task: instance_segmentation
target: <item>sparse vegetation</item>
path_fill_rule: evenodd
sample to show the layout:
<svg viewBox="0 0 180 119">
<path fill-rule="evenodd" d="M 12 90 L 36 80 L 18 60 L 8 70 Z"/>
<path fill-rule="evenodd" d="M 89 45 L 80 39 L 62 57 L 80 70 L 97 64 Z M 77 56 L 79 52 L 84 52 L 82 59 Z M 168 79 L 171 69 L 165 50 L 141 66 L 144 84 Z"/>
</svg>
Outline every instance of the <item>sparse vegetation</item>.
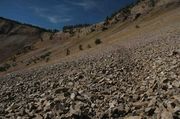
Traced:
<svg viewBox="0 0 180 119">
<path fill-rule="evenodd" d="M 135 26 L 137 29 L 141 27 L 138 25 Z"/>
<path fill-rule="evenodd" d="M 135 17 L 134 20 L 138 19 L 141 15 L 141 13 L 138 13 L 138 15 L 137 13 Z"/>
<path fill-rule="evenodd" d="M 30 60 L 28 60 L 24 62 L 21 61 L 21 63 L 25 63 L 26 66 L 30 65 L 34 63 L 35 64 L 41 61 L 46 61 L 47 63 L 50 59 L 50 55 L 53 53 L 49 52 L 47 52 L 37 57 L 36 55 L 35 57 L 28 59 Z"/>
<path fill-rule="evenodd" d="M 91 32 L 94 32 L 96 30 L 93 28 L 91 28 Z"/>
<path fill-rule="evenodd" d="M 108 30 L 108 28 L 107 27 L 103 27 L 102 30 L 103 31 Z"/>
<path fill-rule="evenodd" d="M 130 9 L 135 5 L 133 3 L 126 6 L 127 7 L 122 8 L 119 10 L 113 13 L 109 16 L 106 17 L 104 25 L 108 25 L 110 20 L 112 20 L 114 17 L 117 21 L 119 21 L 115 18 L 117 14 L 121 12 L 121 14 L 122 12 L 125 19 L 123 20 L 127 19 L 127 17 L 130 13 Z M 137 3 L 139 2 L 138 0 Z"/>
<path fill-rule="evenodd" d="M 108 25 L 110 18 L 107 16 L 105 20 L 104 25 Z"/>
<path fill-rule="evenodd" d="M 44 59 L 50 56 L 51 54 L 51 52 L 48 52 L 40 56 L 41 59 Z"/>
<path fill-rule="evenodd" d="M 48 57 L 45 59 L 47 63 L 48 61 L 49 63 L 50 58 Z"/>
<path fill-rule="evenodd" d="M 101 39 L 96 39 L 95 42 L 96 45 L 98 45 L 102 43 Z"/>
<path fill-rule="evenodd" d="M 88 44 L 87 48 L 91 48 L 91 45 Z"/>
<path fill-rule="evenodd" d="M 51 40 L 53 40 L 53 35 L 55 34 L 51 34 L 49 38 Z"/>
<path fill-rule="evenodd" d="M 24 53 L 24 54 L 32 50 L 33 50 L 33 46 L 31 45 L 27 45 L 17 51 L 16 55 L 20 55 Z"/>
<path fill-rule="evenodd" d="M 83 50 L 82 45 L 79 45 L 79 50 Z"/>
<path fill-rule="evenodd" d="M 41 42 L 43 42 L 44 41 L 42 37 L 40 37 Z"/>
<path fill-rule="evenodd" d="M 12 66 L 13 67 L 17 66 L 17 63 L 16 62 L 12 63 L 11 67 Z"/>
<path fill-rule="evenodd" d="M 150 3 L 153 8 L 155 5 L 155 0 L 150 0 Z"/>
<path fill-rule="evenodd" d="M 26 64 L 26 66 L 30 65 L 31 63 L 29 60 Z"/>
<path fill-rule="evenodd" d="M 1 66 L 0 67 L 0 72 L 3 72 L 8 70 L 11 66 L 11 65 L 7 63 Z"/>
<path fill-rule="evenodd" d="M 70 55 L 70 50 L 68 48 L 66 51 L 66 56 Z"/>
<path fill-rule="evenodd" d="M 75 28 L 79 28 L 86 27 L 90 26 L 90 24 L 78 24 L 76 25 L 72 25 L 64 26 L 63 28 L 63 32 L 70 32 L 72 34 L 73 29 Z"/>
<path fill-rule="evenodd" d="M 10 59 L 11 61 L 16 62 L 16 56 L 12 56 Z"/>
<path fill-rule="evenodd" d="M 0 72 L 2 72 L 6 71 L 6 68 L 2 66 L 0 68 Z"/>
</svg>

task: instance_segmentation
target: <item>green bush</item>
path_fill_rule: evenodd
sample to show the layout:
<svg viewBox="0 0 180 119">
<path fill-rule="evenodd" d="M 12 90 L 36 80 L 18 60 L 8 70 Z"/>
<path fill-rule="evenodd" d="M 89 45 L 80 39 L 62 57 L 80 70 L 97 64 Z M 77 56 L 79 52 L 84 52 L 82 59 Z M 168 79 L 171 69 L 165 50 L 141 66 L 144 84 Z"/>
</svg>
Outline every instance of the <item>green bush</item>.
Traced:
<svg viewBox="0 0 180 119">
<path fill-rule="evenodd" d="M 0 66 L 0 72 L 3 72 L 8 70 L 11 66 L 12 65 L 5 63 L 7 64 L 5 64 L 2 66 Z"/>
<path fill-rule="evenodd" d="M 6 68 L 2 66 L 0 68 L 0 72 L 2 72 L 6 71 Z"/>
</svg>

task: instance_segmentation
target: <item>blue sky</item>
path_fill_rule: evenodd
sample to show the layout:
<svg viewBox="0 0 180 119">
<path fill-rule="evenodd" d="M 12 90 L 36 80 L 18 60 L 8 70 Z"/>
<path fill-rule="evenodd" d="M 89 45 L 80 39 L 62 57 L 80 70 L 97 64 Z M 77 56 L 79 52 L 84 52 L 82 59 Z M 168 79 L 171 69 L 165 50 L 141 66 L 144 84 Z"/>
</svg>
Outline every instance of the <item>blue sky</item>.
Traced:
<svg viewBox="0 0 180 119">
<path fill-rule="evenodd" d="M 136 0 L 0 0 L 0 16 L 3 17 L 19 21 L 23 23 L 33 24 L 34 25 L 46 28 L 50 28 L 52 29 L 54 28 L 61 29 L 63 26 L 68 25 L 84 23 L 90 23 L 90 24 L 99 22 L 103 20 L 109 15 L 109 16 L 114 12 L 127 5 L 131 3 Z"/>
</svg>

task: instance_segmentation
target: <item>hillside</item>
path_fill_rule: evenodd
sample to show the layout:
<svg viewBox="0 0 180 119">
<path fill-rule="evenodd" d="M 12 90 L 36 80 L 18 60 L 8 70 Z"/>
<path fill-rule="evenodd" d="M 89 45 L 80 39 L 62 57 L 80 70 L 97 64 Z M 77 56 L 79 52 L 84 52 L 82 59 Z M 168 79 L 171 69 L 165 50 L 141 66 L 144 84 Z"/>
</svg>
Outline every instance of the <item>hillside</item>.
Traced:
<svg viewBox="0 0 180 119">
<path fill-rule="evenodd" d="M 30 25 L 24 24 L 14 21 L 0 17 L 0 52 L 1 56 L 0 59 L 0 63 L 1 63 L 8 60 L 9 59 L 16 59 L 14 58 L 17 54 L 17 58 L 19 54 L 26 54 L 26 53 L 31 51 L 34 47 L 32 46 L 39 41 L 43 40 L 44 38 L 44 34 L 47 37 L 52 34 L 51 32 L 45 29 L 44 29 Z"/>
<path fill-rule="evenodd" d="M 130 36 L 132 37 L 136 36 L 136 33 L 132 33 L 135 31 L 140 32 L 148 29 L 144 28 L 137 29 L 140 27 L 141 21 L 145 21 L 144 25 L 146 26 L 148 23 L 147 19 L 151 19 L 171 9 L 178 7 L 177 0 L 164 0 L 158 1 L 160 0 L 155 0 L 154 3 L 150 2 L 152 0 L 144 0 L 146 1 L 139 2 L 134 6 L 130 5 L 123 9 L 121 9 L 103 22 L 84 27 L 70 29 L 69 32 L 64 32 L 52 33 L 43 29 L 37 28 L 27 25 L 15 22 L 10 20 L 4 19 L 1 20 L 1 48 L 0 69 L 2 69 L 0 75 L 19 70 L 24 69 L 41 66 L 58 62 L 60 59 L 65 58 L 70 55 L 75 55 L 82 52 L 82 51 L 92 49 L 96 47 L 95 40 L 100 39 L 103 43 L 103 45 L 113 42 L 117 39 L 125 39 Z"/>
<path fill-rule="evenodd" d="M 24 40 L 31 42 L 33 48 L 27 52 L 16 55 L 14 59 L 3 60 L 2 64 L 6 63 L 10 64 L 15 63 L 16 65 L 1 73 L 0 84 L 1 87 L 0 92 L 0 118 L 6 118 L 19 119 L 24 118 L 47 119 L 180 119 L 180 21 L 180 4 L 179 0 L 141 0 L 135 5 L 131 5 L 121 10 L 104 21 L 96 24 L 84 27 L 70 29 L 71 32 L 63 32 L 51 33 L 43 31 L 40 36 L 33 35 L 33 41 L 29 35 L 28 39 L 24 38 L 23 42 L 26 46 L 30 44 Z M 39 34 L 40 30 L 27 26 L 23 26 L 27 28 L 29 33 Z M 3 34 L 7 33 L 8 39 L 11 41 L 11 33 L 16 30 L 3 30 Z M 15 32 L 20 34 L 28 33 L 21 28 Z M 15 56 L 9 53 L 7 57 Z M 10 42 L 12 43 L 14 47 L 14 42 Z"/>
</svg>

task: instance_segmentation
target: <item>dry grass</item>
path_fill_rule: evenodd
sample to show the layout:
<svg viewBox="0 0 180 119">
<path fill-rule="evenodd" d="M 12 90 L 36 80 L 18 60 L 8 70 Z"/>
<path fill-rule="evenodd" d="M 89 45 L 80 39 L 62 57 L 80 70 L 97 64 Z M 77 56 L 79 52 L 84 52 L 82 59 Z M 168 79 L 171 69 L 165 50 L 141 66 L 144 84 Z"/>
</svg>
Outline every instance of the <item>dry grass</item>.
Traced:
<svg viewBox="0 0 180 119">
<path fill-rule="evenodd" d="M 82 36 L 79 38 L 75 36 L 68 39 L 63 39 L 48 40 L 48 38 L 44 41 L 43 42 L 39 40 L 34 46 L 34 50 L 26 54 L 25 54 L 18 56 L 17 60 L 17 64 L 19 64 L 14 68 L 11 69 L 7 72 L 11 72 L 16 70 L 20 70 L 26 68 L 31 68 L 45 65 L 50 64 L 56 63 L 62 60 L 63 58 L 68 59 L 68 57 L 72 57 L 80 54 L 86 52 L 91 52 L 92 50 L 96 50 L 97 47 L 103 47 L 110 44 L 115 44 L 113 43 L 128 41 L 128 39 L 138 39 L 139 36 L 143 34 L 147 34 L 156 31 L 160 31 L 160 30 L 172 25 L 172 23 L 177 25 L 177 30 L 180 30 L 180 22 L 179 24 L 180 18 L 180 12 L 179 14 L 180 9 L 178 6 L 177 8 L 166 10 L 155 11 L 148 15 L 141 18 L 134 22 L 117 23 L 107 30 L 103 32 L 101 31 L 96 31 L 91 33 L 87 35 Z M 51 51 L 50 61 L 46 62 L 45 61 L 34 64 L 27 66 L 25 64 L 21 63 L 21 61 L 25 61 L 30 58 L 34 56 L 39 56 L 45 52 L 48 52 L 46 51 Z M 103 43 L 99 46 L 100 45 L 97 46 L 94 42 L 97 38 L 101 39 Z M 79 51 L 79 47 L 81 44 L 83 47 L 83 51 Z M 70 52 L 70 56 L 65 53 L 68 48 Z M 136 25 L 140 26 L 140 28 L 136 29 Z M 86 46 L 90 45 L 91 47 L 90 49 Z M 48 35 L 43 36 L 47 38 Z"/>
</svg>

